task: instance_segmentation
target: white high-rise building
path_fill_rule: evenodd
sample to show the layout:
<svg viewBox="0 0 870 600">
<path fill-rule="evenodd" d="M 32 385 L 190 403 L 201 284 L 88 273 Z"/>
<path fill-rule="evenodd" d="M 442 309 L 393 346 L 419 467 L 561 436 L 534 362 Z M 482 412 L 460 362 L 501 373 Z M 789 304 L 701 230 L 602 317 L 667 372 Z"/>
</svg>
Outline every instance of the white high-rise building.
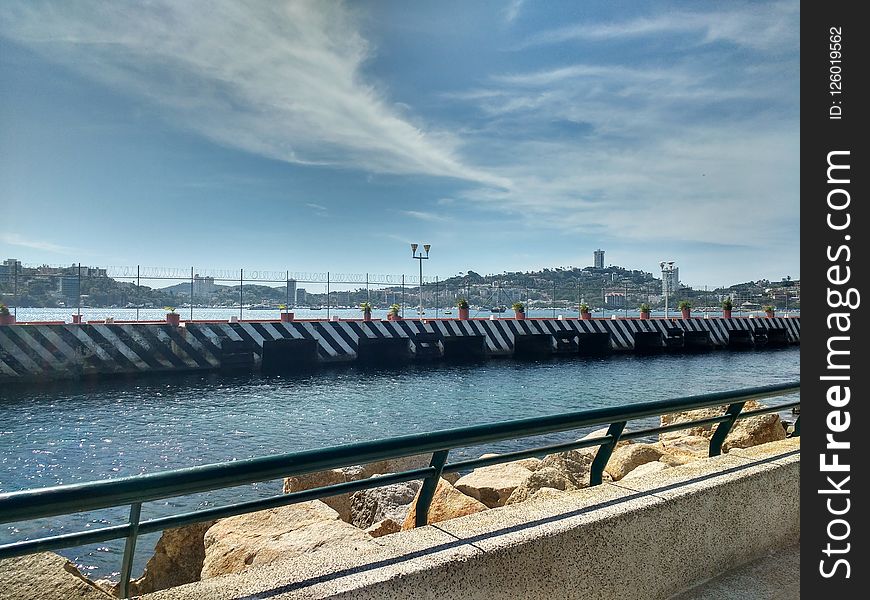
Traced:
<svg viewBox="0 0 870 600">
<path fill-rule="evenodd" d="M 680 289 L 679 271 L 679 267 L 672 267 L 674 268 L 662 271 L 662 294 L 672 296 Z"/>
<path fill-rule="evenodd" d="M 287 297 L 291 306 L 290 307 L 295 306 L 297 297 L 297 281 L 294 279 L 289 279 L 287 283 Z"/>
<path fill-rule="evenodd" d="M 605 251 L 601 249 L 594 250 L 594 262 L 593 264 L 594 268 L 604 269 L 604 259 Z"/>
</svg>

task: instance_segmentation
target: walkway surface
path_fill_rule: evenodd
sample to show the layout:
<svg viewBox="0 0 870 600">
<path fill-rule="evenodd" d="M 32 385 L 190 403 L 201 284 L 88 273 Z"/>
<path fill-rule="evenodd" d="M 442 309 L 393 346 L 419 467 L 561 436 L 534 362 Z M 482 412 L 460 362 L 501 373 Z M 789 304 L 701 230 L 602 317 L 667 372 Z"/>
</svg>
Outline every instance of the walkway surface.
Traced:
<svg viewBox="0 0 870 600">
<path fill-rule="evenodd" d="M 800 562 L 799 545 L 795 545 L 751 562 L 719 576 L 671 598 L 670 600 L 784 600 L 800 598 L 800 575 L 799 570 Z"/>
</svg>

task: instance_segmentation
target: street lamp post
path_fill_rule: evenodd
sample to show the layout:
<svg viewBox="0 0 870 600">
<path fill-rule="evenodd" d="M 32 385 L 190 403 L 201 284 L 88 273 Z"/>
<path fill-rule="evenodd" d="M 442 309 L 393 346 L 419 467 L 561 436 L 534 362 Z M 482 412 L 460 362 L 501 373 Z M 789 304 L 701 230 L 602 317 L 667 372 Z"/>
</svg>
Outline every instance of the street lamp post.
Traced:
<svg viewBox="0 0 870 600">
<path fill-rule="evenodd" d="M 413 258 L 419 261 L 419 286 L 420 302 L 418 310 L 418 314 L 419 318 L 422 318 L 423 312 L 423 285 L 422 264 L 422 260 L 426 260 L 430 257 L 428 256 L 431 246 L 430 244 L 424 244 L 423 248 L 425 252 L 425 257 L 423 252 L 417 253 L 418 245 L 419 244 L 413 243 L 411 244 L 412 256 Z"/>
<path fill-rule="evenodd" d="M 665 318 L 669 318 L 669 310 L 668 303 L 671 280 L 670 276 L 674 270 L 674 261 L 662 261 L 660 264 L 662 274 L 663 288 L 663 292 L 665 304 Z"/>
</svg>

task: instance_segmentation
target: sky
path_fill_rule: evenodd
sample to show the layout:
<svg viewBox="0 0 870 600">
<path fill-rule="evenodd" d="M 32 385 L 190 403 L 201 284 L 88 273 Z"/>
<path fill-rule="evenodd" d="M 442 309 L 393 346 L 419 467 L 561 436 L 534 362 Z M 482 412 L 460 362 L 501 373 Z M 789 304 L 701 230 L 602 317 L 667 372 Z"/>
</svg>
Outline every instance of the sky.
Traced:
<svg viewBox="0 0 870 600">
<path fill-rule="evenodd" d="M 660 260 L 675 260 L 684 284 L 710 286 L 760 279 L 799 278 L 799 2 L 654 2 L 394 1 L 348 2 L 186 1 L 116 2 L 5 0 L 0 15 L 0 259 L 13 256 L 25 263 L 126 265 L 353 273 L 416 273 L 409 242 L 433 245 L 424 273 L 444 277 L 470 270 L 482 273 L 591 265 L 594 249 L 605 249 L 605 263 L 658 273 Z"/>
</svg>

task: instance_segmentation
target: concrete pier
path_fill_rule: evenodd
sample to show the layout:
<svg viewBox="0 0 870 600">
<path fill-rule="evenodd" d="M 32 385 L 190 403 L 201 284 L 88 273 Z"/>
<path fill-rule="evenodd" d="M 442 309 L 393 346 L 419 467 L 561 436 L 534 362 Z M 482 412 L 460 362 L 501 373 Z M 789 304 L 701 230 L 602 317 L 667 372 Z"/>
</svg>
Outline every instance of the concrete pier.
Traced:
<svg viewBox="0 0 870 600">
<path fill-rule="evenodd" d="M 363 321 L 301 321 L 183 322 L 178 327 L 162 323 L 50 324 L 35 323 L 0 326 L 0 382 L 37 381 L 138 373 L 208 370 L 255 370 L 276 371 L 328 363 L 359 361 L 378 364 L 398 364 L 414 360 L 478 360 L 496 356 L 536 358 L 552 355 L 709 350 L 713 348 L 772 347 L 800 343 L 800 317 L 779 318 L 639 319 L 510 319 Z"/>
</svg>

